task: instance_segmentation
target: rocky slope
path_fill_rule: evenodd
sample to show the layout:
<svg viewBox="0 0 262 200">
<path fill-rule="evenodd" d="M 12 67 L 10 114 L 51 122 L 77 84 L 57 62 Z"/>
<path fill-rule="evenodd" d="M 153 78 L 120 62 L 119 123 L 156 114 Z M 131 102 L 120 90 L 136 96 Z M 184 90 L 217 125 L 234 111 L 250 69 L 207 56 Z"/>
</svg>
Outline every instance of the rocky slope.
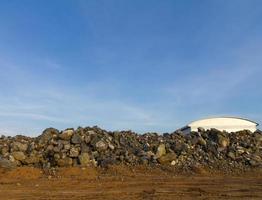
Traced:
<svg viewBox="0 0 262 200">
<path fill-rule="evenodd" d="M 197 166 L 207 167 L 211 169 L 219 169 L 223 170 L 261 168 L 262 166 L 262 132 L 258 130 L 254 133 L 247 131 L 242 131 L 234 133 L 221 132 L 214 129 L 204 131 L 201 127 L 198 132 L 193 132 L 187 136 L 179 132 L 167 134 L 159 135 L 155 133 L 148 133 L 140 135 L 130 131 L 114 132 L 109 132 L 96 127 L 89 127 L 83 128 L 79 127 L 78 129 L 67 129 L 63 131 L 59 131 L 53 128 L 49 128 L 43 131 L 41 135 L 35 138 L 23 136 L 7 137 L 3 135 L 0 139 L 0 166 L 4 168 L 9 168 L 19 166 L 32 166 L 44 168 L 76 166 L 93 166 L 106 167 L 110 165 L 116 164 L 137 165 L 141 164 L 148 165 L 169 166 L 178 169 L 189 170 Z"/>
</svg>

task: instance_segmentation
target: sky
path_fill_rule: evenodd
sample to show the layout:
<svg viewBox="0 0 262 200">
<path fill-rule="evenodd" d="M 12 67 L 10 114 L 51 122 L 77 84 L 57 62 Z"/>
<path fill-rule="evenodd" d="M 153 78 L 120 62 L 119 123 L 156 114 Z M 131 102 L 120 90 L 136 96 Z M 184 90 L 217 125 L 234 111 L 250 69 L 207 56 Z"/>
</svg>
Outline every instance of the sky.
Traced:
<svg viewBox="0 0 262 200">
<path fill-rule="evenodd" d="M 262 123 L 262 19 L 262 0 L 204 0 L 200 1 L 190 0 L 67 0 L 0 0 L 0 134 L 11 135 L 21 134 L 36 136 L 48 127 L 54 127 L 61 130 L 69 127 L 88 126 L 97 126 L 109 130 L 132 130 L 139 133 L 150 132 L 171 132 L 196 119 L 214 116 L 235 116 L 244 117 Z"/>
</svg>

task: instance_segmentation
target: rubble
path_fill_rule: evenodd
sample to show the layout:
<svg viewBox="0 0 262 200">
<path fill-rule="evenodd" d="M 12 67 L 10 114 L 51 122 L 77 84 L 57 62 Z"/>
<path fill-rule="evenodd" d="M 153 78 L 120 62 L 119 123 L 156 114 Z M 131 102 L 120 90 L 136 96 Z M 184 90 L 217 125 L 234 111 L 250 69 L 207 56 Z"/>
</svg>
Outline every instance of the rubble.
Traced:
<svg viewBox="0 0 262 200">
<path fill-rule="evenodd" d="M 207 130 L 199 128 L 197 132 L 192 132 L 187 135 L 177 132 L 161 134 L 154 133 L 138 134 L 131 131 L 120 131 L 111 132 L 95 127 L 77 128 L 79 129 L 67 129 L 62 131 L 52 128 L 45 129 L 42 134 L 35 138 L 27 137 L 19 135 L 14 137 L 4 136 L 0 137 L 0 167 L 5 168 L 17 166 L 30 166 L 46 168 L 55 167 L 82 166 L 87 166 L 91 165 L 103 167 L 116 164 L 137 165 L 143 164 L 150 165 L 168 165 L 176 168 L 191 169 L 195 166 L 203 166 L 211 168 L 221 168 L 224 170 L 236 168 L 242 169 L 249 168 L 262 168 L 262 132 L 258 130 L 254 133 L 245 130 L 233 133 L 222 132 L 215 129 Z"/>
</svg>

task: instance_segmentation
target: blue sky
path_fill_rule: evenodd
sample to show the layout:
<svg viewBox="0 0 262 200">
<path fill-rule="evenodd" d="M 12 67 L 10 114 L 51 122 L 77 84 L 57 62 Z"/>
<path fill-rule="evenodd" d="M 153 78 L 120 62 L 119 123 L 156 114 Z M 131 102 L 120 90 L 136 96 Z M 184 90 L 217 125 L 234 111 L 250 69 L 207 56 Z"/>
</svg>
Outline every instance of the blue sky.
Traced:
<svg viewBox="0 0 262 200">
<path fill-rule="evenodd" d="M 116 0 L 11 0 L 0 0 L 0 133 L 13 135 L 17 134 L 38 135 L 46 127 L 61 128 L 96 125 L 109 130 L 131 129 L 141 133 L 149 131 L 171 132 L 193 120 L 209 116 L 231 115 L 245 117 L 262 123 L 262 83 L 261 79 L 262 69 L 262 2 L 258 0 L 204 0 L 200 1 L 190 0 L 134 0 L 130 1 Z"/>
</svg>

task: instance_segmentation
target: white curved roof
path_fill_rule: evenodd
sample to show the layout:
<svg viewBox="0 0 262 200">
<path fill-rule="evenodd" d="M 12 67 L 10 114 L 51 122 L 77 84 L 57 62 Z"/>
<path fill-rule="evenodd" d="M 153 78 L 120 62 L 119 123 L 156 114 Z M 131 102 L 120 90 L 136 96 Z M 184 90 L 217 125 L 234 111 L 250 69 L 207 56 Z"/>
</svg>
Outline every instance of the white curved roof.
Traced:
<svg viewBox="0 0 262 200">
<path fill-rule="evenodd" d="M 255 122 L 244 118 L 234 117 L 215 117 L 211 118 L 207 118 L 195 121 L 187 125 L 191 127 L 194 126 L 194 127 L 199 126 L 197 127 L 206 126 L 217 126 L 218 124 L 221 126 L 229 126 L 227 127 L 236 126 L 240 126 L 238 125 L 245 126 L 249 126 L 253 125 L 258 126 L 259 124 Z"/>
</svg>

